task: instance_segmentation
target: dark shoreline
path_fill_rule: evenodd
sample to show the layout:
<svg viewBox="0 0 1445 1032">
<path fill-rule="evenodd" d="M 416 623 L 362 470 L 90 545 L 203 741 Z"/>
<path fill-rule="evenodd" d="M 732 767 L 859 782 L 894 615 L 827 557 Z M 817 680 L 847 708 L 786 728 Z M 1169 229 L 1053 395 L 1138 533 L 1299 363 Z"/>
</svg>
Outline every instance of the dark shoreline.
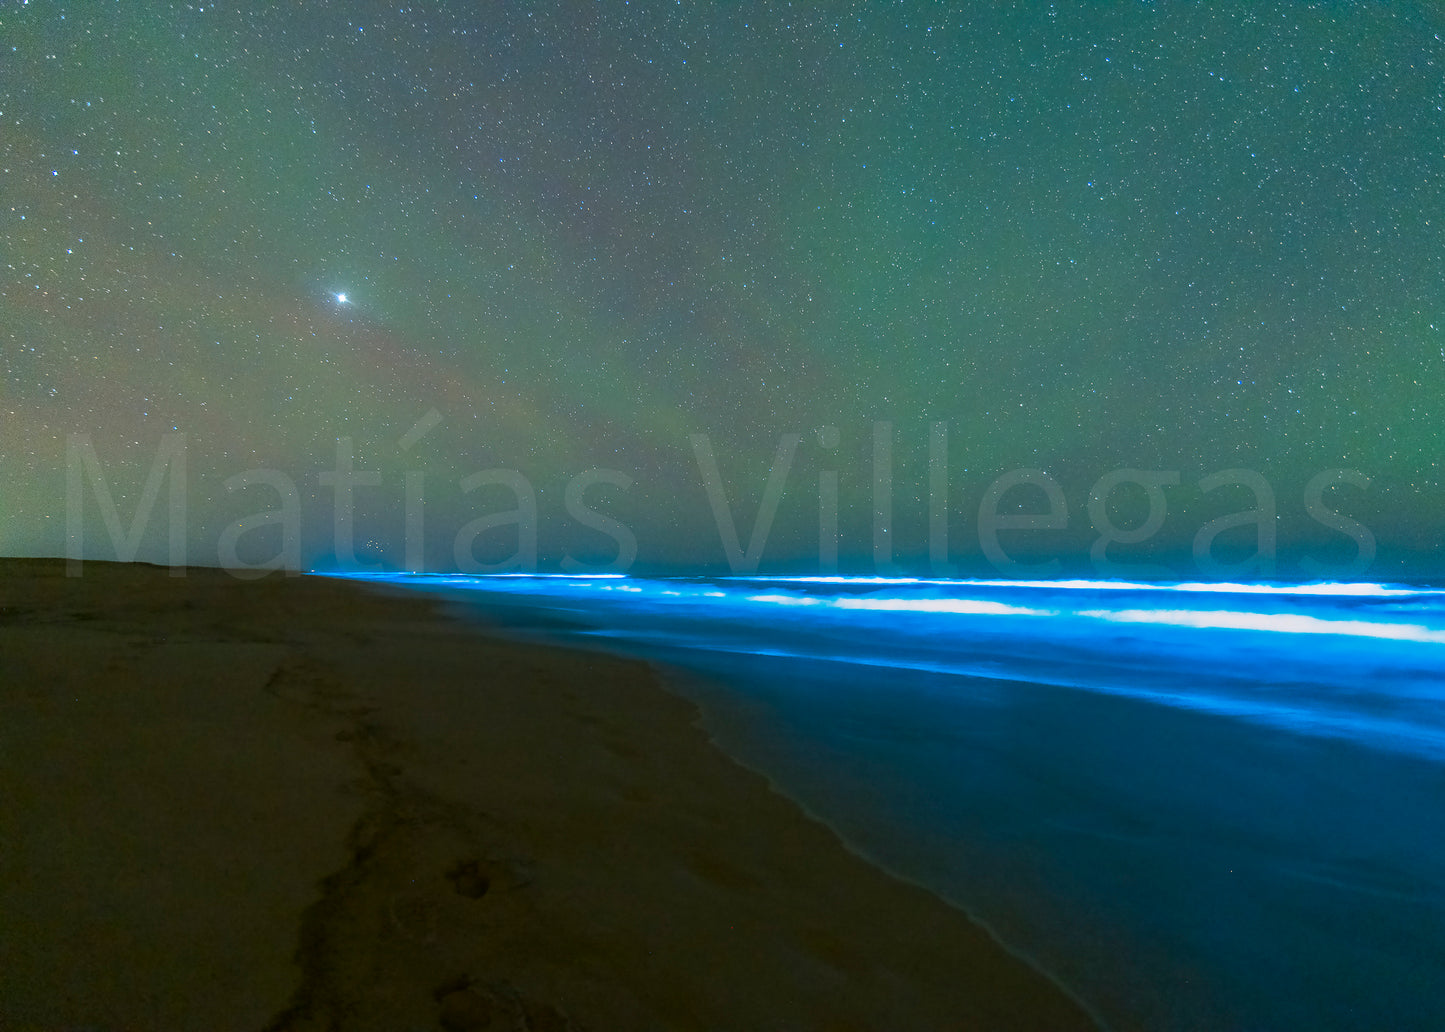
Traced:
<svg viewBox="0 0 1445 1032">
<path fill-rule="evenodd" d="M 664 690 L 643 663 L 504 641 L 437 613 L 437 604 L 312 577 L 239 581 L 213 569 L 171 579 L 164 569 L 88 562 L 83 578 L 64 578 L 62 560 L 0 560 L 0 777 L 15 788 L 1 831 L 14 846 L 0 866 L 0 1014 L 13 1029 L 95 1024 L 142 1028 L 638 1027 L 1065 1028 L 1093 1026 L 1074 1004 L 955 909 L 855 858 L 832 833 L 708 744 L 692 705 Z"/>
</svg>

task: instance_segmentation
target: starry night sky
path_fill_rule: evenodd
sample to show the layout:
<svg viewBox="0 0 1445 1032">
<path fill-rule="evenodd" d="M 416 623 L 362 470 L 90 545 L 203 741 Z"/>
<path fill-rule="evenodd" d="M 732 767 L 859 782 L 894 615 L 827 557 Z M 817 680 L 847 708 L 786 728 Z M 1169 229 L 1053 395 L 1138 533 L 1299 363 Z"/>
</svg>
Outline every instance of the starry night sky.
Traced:
<svg viewBox="0 0 1445 1032">
<path fill-rule="evenodd" d="M 1305 514 L 1304 485 L 1321 470 L 1359 470 L 1371 484 L 1329 488 L 1325 504 L 1368 527 L 1378 542 L 1375 579 L 1445 574 L 1445 431 L 1445 14 L 1428 4 L 708 4 L 678 2 L 193 5 L 6 2 L 0 18 L 0 553 L 61 555 L 65 546 L 67 437 L 88 433 L 126 521 L 165 433 L 186 433 L 189 561 L 214 564 L 223 527 L 278 504 L 268 487 L 227 491 L 225 479 L 253 468 L 278 469 L 296 483 L 304 513 L 303 565 L 333 563 L 333 492 L 318 480 L 349 437 L 357 469 L 381 473 L 381 486 L 355 489 L 357 557 L 401 567 L 405 471 L 424 473 L 426 566 L 451 570 L 460 525 L 516 504 L 505 487 L 462 492 L 461 478 L 494 467 L 518 470 L 537 490 L 540 570 L 564 555 L 606 563 L 618 545 L 566 515 L 567 481 L 594 466 L 625 472 L 632 484 L 590 488 L 586 504 L 629 527 L 639 543 L 637 569 L 726 568 L 690 434 L 708 434 L 745 547 L 781 436 L 802 434 L 760 571 L 818 568 L 820 475 L 837 474 L 840 568 L 873 572 L 875 422 L 892 424 L 891 550 L 901 569 L 929 569 L 930 427 L 946 423 L 949 558 L 963 573 L 981 570 L 978 505 L 993 480 L 1019 466 L 1048 471 L 1068 499 L 1066 528 L 1002 533 L 1010 555 L 1089 569 L 1091 486 L 1118 467 L 1179 472 L 1158 534 L 1107 554 L 1194 576 L 1190 543 L 1205 522 L 1255 506 L 1246 488 L 1199 489 L 1200 478 L 1233 467 L 1263 474 L 1278 504 L 1279 576 L 1297 578 L 1300 554 L 1343 564 L 1355 543 Z M 1120 527 L 1145 519 L 1146 492 L 1126 483 L 1107 506 Z M 502 525 L 479 536 L 474 556 L 492 562 L 516 549 L 516 527 Z M 115 556 L 87 486 L 87 555 Z M 165 557 L 164 490 L 139 555 Z M 1043 492 L 1023 486 L 1005 496 L 1004 512 L 1042 512 Z M 242 554 L 274 555 L 280 529 L 244 534 Z M 1219 556 L 1252 552 L 1253 527 L 1220 535 Z"/>
</svg>

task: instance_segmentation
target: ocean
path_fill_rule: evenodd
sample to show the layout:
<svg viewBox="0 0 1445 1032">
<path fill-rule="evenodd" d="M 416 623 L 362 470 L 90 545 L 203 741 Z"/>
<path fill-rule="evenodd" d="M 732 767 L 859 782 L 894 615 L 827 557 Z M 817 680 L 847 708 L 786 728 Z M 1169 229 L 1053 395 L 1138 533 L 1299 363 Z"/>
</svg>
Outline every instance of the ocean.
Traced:
<svg viewBox="0 0 1445 1032">
<path fill-rule="evenodd" d="M 1445 591 L 1375 584 L 1273 585 L 879 578 L 363 575 L 448 597 L 516 636 L 640 656 L 657 664 L 673 689 L 697 701 L 714 741 L 835 830 L 850 848 L 964 909 L 1115 1029 L 1445 1029 Z"/>
</svg>

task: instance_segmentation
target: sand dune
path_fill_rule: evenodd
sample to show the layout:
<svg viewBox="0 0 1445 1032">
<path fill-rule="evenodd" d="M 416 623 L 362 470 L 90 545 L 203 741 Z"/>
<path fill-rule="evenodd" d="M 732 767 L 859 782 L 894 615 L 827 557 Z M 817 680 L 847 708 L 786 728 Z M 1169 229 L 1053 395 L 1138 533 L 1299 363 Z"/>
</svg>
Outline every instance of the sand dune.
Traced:
<svg viewBox="0 0 1445 1032">
<path fill-rule="evenodd" d="M 87 563 L 83 577 L 66 579 L 61 561 L 0 559 L 0 1028 L 147 1029 L 1052 1029 L 1091 1027 L 1074 1003 L 930 893 L 895 880 L 845 850 L 834 834 L 709 744 L 690 705 L 662 689 L 646 665 L 601 656 L 513 644 L 436 613 L 432 604 L 316 577 L 238 581 L 220 571 L 195 569 L 178 579 L 155 567 Z"/>
</svg>

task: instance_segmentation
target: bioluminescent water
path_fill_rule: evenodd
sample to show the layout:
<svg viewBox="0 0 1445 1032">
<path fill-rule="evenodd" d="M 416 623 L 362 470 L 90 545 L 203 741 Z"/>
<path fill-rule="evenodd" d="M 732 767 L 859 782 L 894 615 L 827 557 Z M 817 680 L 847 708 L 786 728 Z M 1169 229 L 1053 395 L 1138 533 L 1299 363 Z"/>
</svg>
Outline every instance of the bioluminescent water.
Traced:
<svg viewBox="0 0 1445 1032">
<path fill-rule="evenodd" d="M 809 577 L 637 578 L 625 577 L 388 575 L 381 579 L 474 603 L 515 632 L 641 655 L 688 673 L 672 683 L 701 703 L 714 739 L 834 827 L 851 847 L 961 905 L 1117 1028 L 1445 1028 L 1445 591 L 1365 583 L 1296 585 Z"/>
<path fill-rule="evenodd" d="M 1370 584 L 1263 585 L 1190 583 L 1155 585 L 1108 581 L 960 581 L 901 578 L 784 577 L 645 579 L 621 577 L 392 575 L 385 579 L 419 586 L 474 589 L 543 601 L 597 617 L 601 625 L 578 633 L 684 648 L 791 657 L 1026 681 L 1134 696 L 1271 724 L 1301 733 L 1338 735 L 1445 760 L 1445 592 Z"/>
</svg>

